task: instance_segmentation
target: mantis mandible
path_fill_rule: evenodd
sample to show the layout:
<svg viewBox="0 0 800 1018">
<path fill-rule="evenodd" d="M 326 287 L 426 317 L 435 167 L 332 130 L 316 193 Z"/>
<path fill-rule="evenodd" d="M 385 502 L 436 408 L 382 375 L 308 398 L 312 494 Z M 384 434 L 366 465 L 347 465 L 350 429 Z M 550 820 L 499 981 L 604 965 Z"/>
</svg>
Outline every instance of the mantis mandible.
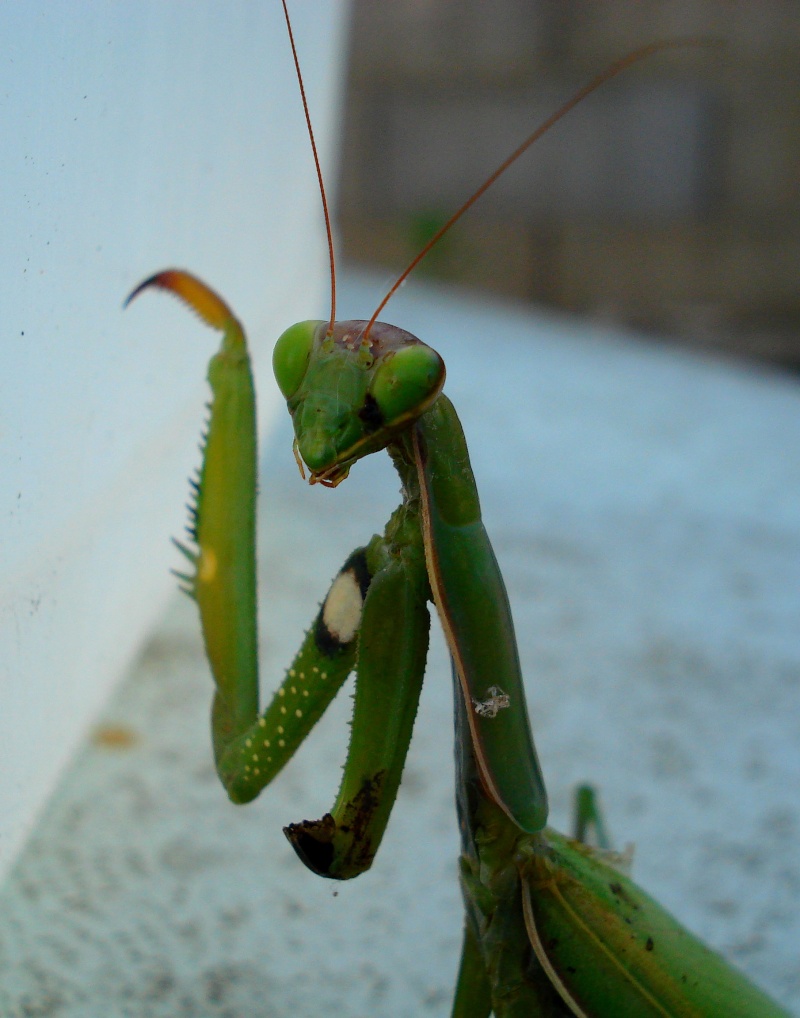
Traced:
<svg viewBox="0 0 800 1018">
<path fill-rule="evenodd" d="M 381 534 L 347 557 L 271 704 L 259 714 L 255 526 L 257 452 L 254 391 L 244 331 L 223 299 L 190 273 L 172 268 L 148 278 L 128 298 L 154 286 L 174 293 L 224 336 L 207 373 L 213 396 L 193 510 L 192 547 L 177 544 L 191 567 L 179 576 L 185 591 L 196 600 L 216 690 L 212 710 L 213 751 L 219 776 L 234 803 L 251 801 L 288 762 L 354 668 L 357 675 L 351 738 L 339 793 L 329 814 L 284 828 L 298 855 L 312 871 L 335 880 L 355 877 L 373 865 L 399 786 L 421 690 L 428 644 L 429 601 L 436 606 L 451 657 L 454 682 L 458 808 L 462 839 L 461 881 L 466 913 L 464 944 L 453 1012 L 456 1016 L 617 1015 L 777 1015 L 786 1013 L 690 933 L 625 875 L 623 861 L 608 850 L 591 789 L 582 789 L 578 838 L 569 839 L 547 827 L 547 797 L 529 723 L 513 625 L 505 587 L 485 528 L 461 424 L 443 389 L 445 366 L 437 352 L 407 332 L 377 320 L 386 302 L 435 242 L 533 142 L 587 94 L 631 64 L 675 42 L 655 44 L 636 51 L 607 69 L 533 133 L 457 211 L 405 270 L 369 320 L 336 322 L 333 246 L 324 188 L 288 14 L 286 18 L 322 195 L 331 259 L 331 312 L 329 321 L 304 321 L 287 329 L 276 343 L 274 373 L 293 420 L 295 458 L 312 483 L 336 487 L 359 459 L 386 448 L 401 480 L 403 499 Z M 583 828 L 594 831 L 597 849 L 584 844 Z"/>
</svg>

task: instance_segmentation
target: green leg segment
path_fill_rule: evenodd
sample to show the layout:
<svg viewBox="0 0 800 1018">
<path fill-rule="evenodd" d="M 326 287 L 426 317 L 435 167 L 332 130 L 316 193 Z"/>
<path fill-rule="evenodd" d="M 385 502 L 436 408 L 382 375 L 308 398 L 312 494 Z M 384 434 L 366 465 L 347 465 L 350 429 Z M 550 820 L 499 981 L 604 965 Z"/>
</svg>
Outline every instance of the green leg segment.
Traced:
<svg viewBox="0 0 800 1018">
<path fill-rule="evenodd" d="M 488 1018 L 492 1011 L 491 988 L 485 970 L 481 948 L 468 921 L 465 926 L 461 958 L 451 1018 Z"/>
<path fill-rule="evenodd" d="M 359 643 L 355 701 L 350 743 L 340 789 L 332 811 L 317 821 L 304 821 L 285 828 L 285 833 L 303 862 L 322 876 L 348 880 L 369 868 L 380 843 L 397 793 L 419 701 L 427 651 L 429 623 L 427 578 L 414 508 L 402 507 L 391 517 L 385 540 L 375 539 L 368 550 L 368 558 L 377 565 L 365 604 Z"/>
<path fill-rule="evenodd" d="M 218 773 L 232 801 L 239 803 L 251 801 L 278 773 L 291 757 L 327 708 L 355 665 L 358 635 L 364 602 L 371 580 L 367 559 L 367 549 L 361 548 L 351 555 L 335 578 L 315 620 L 308 631 L 301 647 L 267 709 L 251 726 L 236 738 L 226 743 L 219 736 L 222 727 L 214 723 L 221 696 L 217 691 L 212 710 L 212 729 Z"/>
<path fill-rule="evenodd" d="M 576 788 L 575 797 L 573 827 L 575 839 L 596 848 L 606 851 L 611 851 L 611 846 L 604 823 L 596 791 L 593 786 L 584 784 Z"/>
</svg>

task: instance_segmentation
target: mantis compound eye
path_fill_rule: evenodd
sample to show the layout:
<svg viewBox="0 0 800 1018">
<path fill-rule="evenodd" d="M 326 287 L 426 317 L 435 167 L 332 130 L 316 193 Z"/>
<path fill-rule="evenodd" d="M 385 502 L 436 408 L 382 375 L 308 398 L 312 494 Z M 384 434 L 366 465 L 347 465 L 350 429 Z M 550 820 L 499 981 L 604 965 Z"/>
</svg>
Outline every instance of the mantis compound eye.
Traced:
<svg viewBox="0 0 800 1018">
<path fill-rule="evenodd" d="M 305 321 L 296 324 L 284 331 L 277 341 L 273 353 L 273 369 L 276 380 L 285 399 L 289 400 L 297 391 L 306 373 L 316 331 L 326 323 L 318 321 Z"/>
<path fill-rule="evenodd" d="M 371 393 L 377 404 L 384 422 L 389 426 L 405 418 L 418 416 L 431 404 L 443 386 L 445 375 L 444 362 L 437 352 L 423 343 L 401 347 L 377 367 L 370 388 Z"/>
</svg>

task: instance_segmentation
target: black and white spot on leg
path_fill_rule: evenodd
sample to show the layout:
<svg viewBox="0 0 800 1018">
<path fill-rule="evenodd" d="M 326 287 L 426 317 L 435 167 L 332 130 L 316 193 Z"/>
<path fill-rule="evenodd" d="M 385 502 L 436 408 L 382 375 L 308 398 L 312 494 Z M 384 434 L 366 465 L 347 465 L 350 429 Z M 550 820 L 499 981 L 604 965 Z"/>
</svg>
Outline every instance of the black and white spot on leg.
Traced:
<svg viewBox="0 0 800 1018">
<path fill-rule="evenodd" d="M 348 644 L 354 639 L 360 626 L 364 600 L 353 572 L 349 570 L 338 573 L 323 604 L 321 619 L 323 625 L 331 638 L 340 644 Z"/>
<path fill-rule="evenodd" d="M 355 639 L 360 628 L 364 602 L 371 578 L 367 564 L 365 549 L 358 549 L 347 560 L 333 581 L 315 623 L 315 640 L 320 651 L 329 656 Z"/>
</svg>

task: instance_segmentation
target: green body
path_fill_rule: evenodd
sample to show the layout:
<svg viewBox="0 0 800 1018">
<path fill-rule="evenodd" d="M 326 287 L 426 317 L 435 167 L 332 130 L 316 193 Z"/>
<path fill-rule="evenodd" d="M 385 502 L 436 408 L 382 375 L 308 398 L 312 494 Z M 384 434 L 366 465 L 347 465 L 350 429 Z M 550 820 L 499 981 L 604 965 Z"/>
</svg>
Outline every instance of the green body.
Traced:
<svg viewBox="0 0 800 1018">
<path fill-rule="evenodd" d="M 474 980 L 475 954 L 479 955 L 485 985 L 457 995 L 453 1015 L 462 1018 L 486 1018 L 492 1009 L 497 1018 L 541 1016 L 624 1016 L 628 1018 L 682 1018 L 786 1016 L 786 1012 L 716 953 L 694 936 L 625 874 L 628 860 L 615 853 L 593 847 L 548 828 L 532 836 L 519 831 L 484 793 L 473 755 L 463 711 L 456 700 L 457 799 L 462 837 L 461 881 L 466 910 L 466 927 L 460 980 Z M 575 825 L 580 829 L 587 816 L 579 801 Z"/>
<path fill-rule="evenodd" d="M 734 969 L 698 941 L 598 852 L 546 828 L 547 798 L 532 739 L 507 595 L 483 522 L 464 437 L 453 406 L 441 392 L 445 371 L 439 355 L 404 331 L 377 322 L 366 336 L 363 323 L 302 323 L 285 332 L 275 348 L 275 373 L 294 420 L 297 452 L 311 472 L 311 483 L 339 484 L 357 459 L 386 447 L 402 480 L 403 500 L 383 532 L 351 555 L 336 578 L 294 661 L 266 711 L 258 713 L 255 571 L 255 406 L 244 335 L 224 302 L 188 274 L 171 270 L 143 283 L 173 290 L 225 336 L 208 372 L 213 396 L 192 532 L 197 549 L 183 549 L 195 568 L 182 578 L 197 604 L 216 687 L 211 727 L 218 772 L 233 802 L 247 802 L 287 763 L 355 666 L 357 675 L 351 738 L 340 790 L 329 814 L 290 825 L 285 832 L 307 866 L 326 877 L 349 879 L 370 867 L 383 835 L 398 788 L 415 718 L 427 654 L 430 600 L 436 605 L 452 657 L 456 698 L 457 797 L 462 838 L 461 878 L 467 917 L 464 949 L 453 1014 L 468 1018 L 514 1015 L 699 1015 L 764 1016 L 784 1013 Z"/>
</svg>

